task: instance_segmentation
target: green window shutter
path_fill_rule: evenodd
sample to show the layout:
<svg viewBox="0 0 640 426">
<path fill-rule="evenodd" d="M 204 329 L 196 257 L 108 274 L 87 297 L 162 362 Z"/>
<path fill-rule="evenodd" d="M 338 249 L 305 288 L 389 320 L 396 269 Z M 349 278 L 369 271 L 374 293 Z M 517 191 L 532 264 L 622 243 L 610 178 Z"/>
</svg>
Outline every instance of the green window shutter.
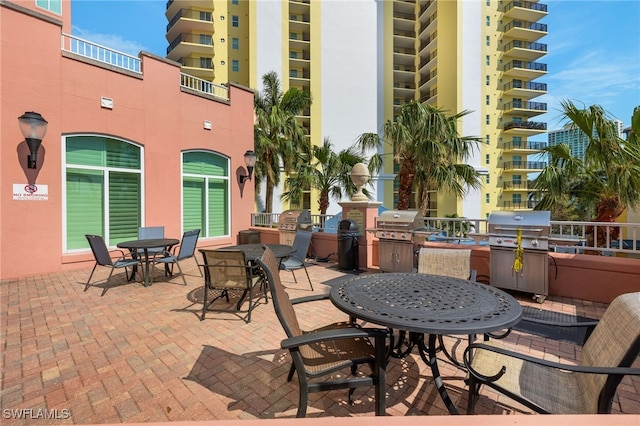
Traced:
<svg viewBox="0 0 640 426">
<path fill-rule="evenodd" d="M 102 171 L 96 170 L 83 170 L 68 168 L 66 179 L 66 198 L 67 226 L 66 237 L 68 250 L 88 248 L 88 244 L 84 234 L 104 235 L 104 175 Z"/>
<path fill-rule="evenodd" d="M 132 173 L 110 172 L 109 175 L 109 244 L 113 246 L 122 241 L 136 239 L 139 228 L 141 224 L 140 219 L 140 198 L 139 194 L 140 182 L 140 175 Z"/>
<path fill-rule="evenodd" d="M 228 223 L 229 223 L 228 216 L 227 202 L 228 198 L 227 180 L 215 179 L 209 179 L 208 189 L 209 231 L 210 236 L 224 236 L 229 234 Z"/>
<path fill-rule="evenodd" d="M 140 150 L 138 146 L 112 139 L 106 139 L 105 143 L 106 147 L 106 167 L 121 168 L 139 170 L 141 165 Z"/>
<path fill-rule="evenodd" d="M 104 166 L 105 162 L 104 158 L 105 154 L 104 149 L 104 138 L 92 136 L 76 136 L 72 137 L 68 137 L 67 140 L 66 154 L 67 164 L 75 164 L 80 165 L 95 166 L 99 167 Z"/>
<path fill-rule="evenodd" d="M 212 176 L 228 176 L 228 163 L 227 159 L 221 156 L 206 152 L 190 152 L 184 153 L 183 160 L 183 173 L 188 174 L 192 174 Z"/>
<path fill-rule="evenodd" d="M 205 180 L 203 178 L 183 177 L 183 229 L 201 229 L 201 236 L 208 237 L 206 229 L 204 219 L 205 210 L 204 205 L 205 201 L 204 184 Z"/>
</svg>

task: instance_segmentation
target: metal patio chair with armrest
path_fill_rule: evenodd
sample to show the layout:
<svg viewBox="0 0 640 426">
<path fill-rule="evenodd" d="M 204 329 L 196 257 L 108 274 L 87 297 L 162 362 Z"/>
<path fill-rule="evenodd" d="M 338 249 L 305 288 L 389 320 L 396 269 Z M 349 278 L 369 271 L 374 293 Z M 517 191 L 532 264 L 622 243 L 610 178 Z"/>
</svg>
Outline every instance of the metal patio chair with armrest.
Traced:
<svg viewBox="0 0 640 426">
<path fill-rule="evenodd" d="M 247 312 L 246 323 L 251 322 L 251 313 L 261 298 L 254 301 L 254 291 L 260 286 L 262 277 L 254 274 L 254 265 L 247 263 L 244 252 L 240 251 L 207 249 L 199 249 L 203 256 L 204 282 L 204 296 L 201 320 L 205 320 L 206 311 L 229 312 Z M 211 305 L 218 299 L 225 298 L 229 302 L 229 292 L 234 290 L 242 292 L 234 310 L 226 309 L 212 309 Z M 248 307 L 245 311 L 241 309 L 242 304 L 248 295 Z M 209 292 L 218 292 L 219 294 L 209 299 Z M 266 298 L 266 288 L 263 288 L 265 300 Z"/>
<path fill-rule="evenodd" d="M 87 291 L 90 286 L 91 279 L 98 265 L 111 268 L 102 293 L 101 296 L 105 294 L 108 289 L 108 284 L 115 269 L 124 268 L 125 270 L 125 276 L 128 276 L 128 272 L 126 268 L 130 266 L 133 268 L 137 266 L 141 266 L 140 260 L 127 255 L 121 250 L 109 250 L 102 236 L 86 234 L 85 236 L 87 239 L 96 262 L 91 272 L 85 287 L 84 291 Z M 116 258 L 112 258 L 112 252 L 119 252 L 121 255 Z"/>
<path fill-rule="evenodd" d="M 477 271 L 471 269 L 471 249 L 453 249 L 439 248 L 423 247 L 419 249 L 418 258 L 418 273 L 441 275 L 463 279 L 468 279 L 472 281 L 476 281 L 477 275 Z"/>
<path fill-rule="evenodd" d="M 312 232 L 309 231 L 297 230 L 294 239 L 292 246 L 296 249 L 295 253 L 280 262 L 280 269 L 288 271 L 291 271 L 295 282 L 297 283 L 294 270 L 304 269 L 306 274 L 312 291 L 313 291 L 313 286 L 307 270 L 305 262 L 311 241 L 312 237 Z"/>
<path fill-rule="evenodd" d="M 640 293 L 627 293 L 613 300 L 583 346 L 581 357 L 577 365 L 549 361 L 503 348 L 494 343 L 471 344 L 465 353 L 465 360 L 469 373 L 469 387 L 468 414 L 473 413 L 479 387 L 484 384 L 540 413 L 561 414 L 580 414 L 609 413 L 616 388 L 625 375 L 640 375 L 640 368 L 631 368 L 640 353 Z"/>
<path fill-rule="evenodd" d="M 161 257 L 154 257 L 154 264 L 158 264 L 161 263 L 165 265 L 165 275 L 169 276 L 173 276 L 173 266 L 177 265 L 179 271 L 182 277 L 185 287 L 187 284 L 184 274 L 180 265 L 180 261 L 190 258 L 195 258 L 194 256 L 200 230 L 199 228 L 194 230 L 186 231 L 184 232 L 179 246 L 174 247 L 172 251 L 163 251 Z M 203 275 L 198 266 L 198 270 L 201 276 Z"/>
<path fill-rule="evenodd" d="M 362 328 L 348 322 L 332 324 L 312 331 L 302 331 L 298 322 L 294 305 L 328 298 L 328 294 L 307 297 L 291 301 L 280 279 L 278 262 L 272 251 L 267 246 L 262 257 L 257 260 L 258 265 L 262 268 L 267 278 L 275 312 L 287 336 L 281 343 L 282 349 L 288 349 L 293 361 L 287 380 L 291 381 L 296 372 L 299 384 L 299 402 L 296 417 L 305 417 L 308 403 L 309 392 L 318 392 L 339 389 L 349 389 L 348 397 L 351 403 L 353 393 L 356 387 L 375 386 L 375 399 L 376 415 L 385 415 L 386 342 L 387 334 L 386 330 L 377 328 Z M 326 381 L 318 379 L 345 368 L 350 368 L 353 376 L 345 376 Z M 371 369 L 371 375 L 357 375 L 357 367 L 367 363 Z"/>
</svg>

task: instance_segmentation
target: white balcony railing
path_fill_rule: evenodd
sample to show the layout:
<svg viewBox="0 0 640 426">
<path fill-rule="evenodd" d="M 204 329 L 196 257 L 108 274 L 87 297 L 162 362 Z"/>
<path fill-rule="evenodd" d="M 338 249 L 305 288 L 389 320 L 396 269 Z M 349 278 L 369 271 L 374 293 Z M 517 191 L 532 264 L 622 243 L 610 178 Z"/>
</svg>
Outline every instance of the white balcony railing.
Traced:
<svg viewBox="0 0 640 426">
<path fill-rule="evenodd" d="M 567 221 L 550 221 L 550 251 L 581 254 L 587 251 L 593 251 L 600 252 L 605 255 L 613 255 L 617 253 L 623 253 L 640 255 L 640 223 L 618 223 Z M 452 218 L 440 217 L 424 217 L 425 228 L 435 233 L 428 239 L 436 241 L 444 241 L 454 243 L 487 245 L 488 233 L 487 219 Z M 338 215 L 311 215 L 314 231 L 335 232 L 342 217 Z M 280 213 L 252 213 L 252 226 L 277 228 Z M 588 241 L 591 234 L 593 242 Z"/>
<path fill-rule="evenodd" d="M 61 42 L 61 49 L 65 51 L 85 57 L 108 65 L 113 66 L 132 72 L 141 74 L 141 59 L 116 50 L 108 48 L 81 38 L 62 33 Z"/>
</svg>

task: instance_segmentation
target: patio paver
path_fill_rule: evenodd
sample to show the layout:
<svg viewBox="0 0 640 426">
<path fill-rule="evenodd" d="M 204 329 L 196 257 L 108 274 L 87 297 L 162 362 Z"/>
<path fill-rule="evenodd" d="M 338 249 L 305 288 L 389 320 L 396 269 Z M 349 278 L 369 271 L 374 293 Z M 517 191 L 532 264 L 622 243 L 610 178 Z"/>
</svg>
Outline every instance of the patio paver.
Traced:
<svg viewBox="0 0 640 426">
<path fill-rule="evenodd" d="M 294 417 L 298 395 L 297 381 L 286 382 L 290 362 L 289 353 L 278 348 L 284 333 L 270 304 L 262 304 L 253 311 L 250 325 L 236 314 L 209 312 L 205 321 L 199 321 L 203 282 L 193 261 L 183 262 L 188 284 L 184 286 L 179 276 L 167 281 L 158 269 L 152 286 L 147 288 L 137 282 L 127 283 L 123 273 L 117 274 L 105 296 L 100 298 L 102 288 L 92 287 L 83 292 L 90 268 L 1 281 L 0 286 L 2 379 L 0 401 L 3 412 L 2 424 L 83 424 L 187 421 L 191 420 L 276 419 Z M 431 379 L 430 372 L 416 353 L 404 359 L 390 361 L 387 382 L 387 413 L 394 416 L 448 415 Z M 373 389 L 356 391 L 354 406 L 348 406 L 346 390 L 310 395 L 308 417 L 344 417 L 373 416 Z M 551 359 L 574 360 L 580 356 L 580 348 L 570 343 L 514 332 L 505 340 L 522 350 Z M 483 389 L 477 407 L 477 414 L 523 414 L 531 411 L 488 389 Z M 544 308 L 598 319 L 607 307 L 603 304 L 551 297 L 544 302 Z M 304 305 L 299 314 L 304 327 L 313 327 L 346 317 L 327 301 Z M 625 378 L 614 403 L 614 413 L 640 414 L 640 379 Z M 443 359 L 441 368 L 450 396 L 461 412 L 466 410 L 466 390 L 464 373 Z M 317 293 L 327 293 L 330 286 L 349 276 L 338 271 L 336 263 L 318 263 L 308 268 Z M 295 284 L 289 272 L 282 272 L 283 283 L 290 289 L 291 297 L 311 295 L 306 279 Z M 105 282 L 107 269 L 95 273 L 98 284 Z M 524 305 L 539 306 L 524 295 L 516 295 Z"/>
</svg>

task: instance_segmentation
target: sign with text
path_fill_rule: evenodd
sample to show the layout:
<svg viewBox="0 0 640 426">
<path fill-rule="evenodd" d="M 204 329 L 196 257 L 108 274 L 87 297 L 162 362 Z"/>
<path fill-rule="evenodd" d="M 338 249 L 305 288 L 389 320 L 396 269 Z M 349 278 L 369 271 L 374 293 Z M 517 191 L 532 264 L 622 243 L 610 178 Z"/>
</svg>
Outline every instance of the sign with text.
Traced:
<svg viewBox="0 0 640 426">
<path fill-rule="evenodd" d="M 13 200 L 38 201 L 44 201 L 48 200 L 48 185 L 24 184 L 13 184 Z"/>
</svg>

